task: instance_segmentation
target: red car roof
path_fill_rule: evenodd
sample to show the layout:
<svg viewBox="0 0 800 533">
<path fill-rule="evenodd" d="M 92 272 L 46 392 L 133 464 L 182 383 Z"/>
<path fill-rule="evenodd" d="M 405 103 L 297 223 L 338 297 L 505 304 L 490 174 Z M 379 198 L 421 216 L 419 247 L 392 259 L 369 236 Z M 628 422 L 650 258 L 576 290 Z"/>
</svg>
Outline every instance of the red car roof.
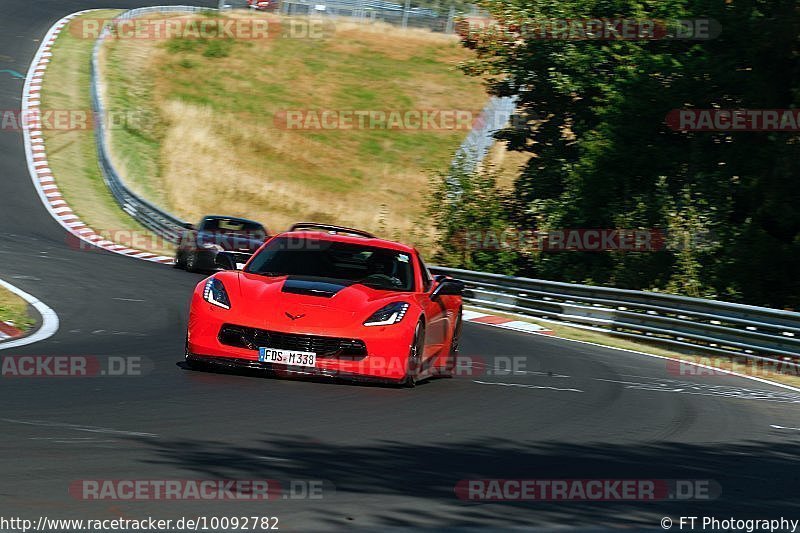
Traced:
<svg viewBox="0 0 800 533">
<path fill-rule="evenodd" d="M 332 233 L 326 231 L 304 230 L 279 233 L 276 237 L 282 237 L 287 236 L 295 238 L 306 238 L 349 243 L 359 245 L 376 247 L 389 249 L 410 254 L 414 254 L 414 248 L 405 244 L 378 238 L 368 238 L 346 234 Z"/>
</svg>

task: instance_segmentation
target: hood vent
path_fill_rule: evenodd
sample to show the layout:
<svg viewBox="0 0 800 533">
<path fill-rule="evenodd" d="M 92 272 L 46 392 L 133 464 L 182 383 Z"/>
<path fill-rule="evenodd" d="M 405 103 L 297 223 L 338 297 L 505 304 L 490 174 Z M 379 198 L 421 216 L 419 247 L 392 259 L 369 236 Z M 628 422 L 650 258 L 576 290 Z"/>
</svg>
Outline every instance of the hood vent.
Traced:
<svg viewBox="0 0 800 533">
<path fill-rule="evenodd" d="M 282 292 L 287 293 L 327 298 L 331 298 L 343 289 L 353 284 L 342 280 L 318 278 L 288 277 L 283 284 Z"/>
</svg>

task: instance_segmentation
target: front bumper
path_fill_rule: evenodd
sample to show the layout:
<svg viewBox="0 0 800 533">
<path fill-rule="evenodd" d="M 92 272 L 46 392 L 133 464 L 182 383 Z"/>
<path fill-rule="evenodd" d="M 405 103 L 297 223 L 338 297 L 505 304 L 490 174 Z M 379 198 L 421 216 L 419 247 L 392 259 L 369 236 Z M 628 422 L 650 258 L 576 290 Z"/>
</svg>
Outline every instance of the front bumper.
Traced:
<svg viewBox="0 0 800 533">
<path fill-rule="evenodd" d="M 321 368 L 288 367 L 279 365 L 273 365 L 249 359 L 238 359 L 227 357 L 211 356 L 200 356 L 189 353 L 186 358 L 190 364 L 198 364 L 225 368 L 233 370 L 250 370 L 260 372 L 270 376 L 281 377 L 318 378 L 336 380 L 342 380 L 362 383 L 383 384 L 399 384 L 402 380 L 388 378 Z"/>
<path fill-rule="evenodd" d="M 364 342 L 367 355 L 318 355 L 315 368 L 269 364 L 258 362 L 258 350 L 222 344 L 219 333 L 223 326 L 231 324 L 253 328 L 266 329 L 264 325 L 209 304 L 196 294 L 193 300 L 189 321 L 188 338 L 188 351 L 195 359 L 230 366 L 265 370 L 282 375 L 304 375 L 390 381 L 398 382 L 405 378 L 407 372 L 408 356 L 414 332 L 412 323 L 381 327 L 359 327 L 356 331 L 328 328 L 324 331 L 316 331 L 277 327 L 267 328 L 283 333 L 358 339 Z"/>
</svg>

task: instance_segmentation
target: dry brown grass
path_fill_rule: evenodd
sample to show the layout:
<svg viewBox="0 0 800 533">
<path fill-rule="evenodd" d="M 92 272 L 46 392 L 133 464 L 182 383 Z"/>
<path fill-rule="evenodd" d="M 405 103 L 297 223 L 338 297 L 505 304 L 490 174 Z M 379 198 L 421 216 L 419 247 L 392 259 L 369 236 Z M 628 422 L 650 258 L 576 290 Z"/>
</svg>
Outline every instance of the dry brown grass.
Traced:
<svg viewBox="0 0 800 533">
<path fill-rule="evenodd" d="M 239 137 L 239 122 L 233 117 L 216 115 L 208 109 L 177 101 L 170 101 L 160 108 L 170 123 L 162 152 L 163 156 L 166 196 L 179 214 L 189 217 L 219 211 L 222 205 L 225 211 L 268 221 L 271 227 L 283 228 L 300 219 L 335 222 L 355 227 L 377 229 L 380 224 L 380 205 L 395 209 L 394 216 L 386 216 L 385 223 L 400 235 L 410 235 L 416 221 L 407 214 L 409 208 L 415 212 L 420 205 L 408 205 L 408 197 L 427 187 L 428 177 L 422 172 L 406 172 L 387 164 L 374 164 L 363 172 L 373 172 L 373 183 L 360 190 L 338 194 L 322 182 L 292 182 L 291 177 L 294 169 L 301 166 L 308 172 L 326 173 L 337 164 L 337 160 L 347 158 L 347 154 L 321 142 L 264 126 L 250 126 L 247 131 L 256 141 L 247 142 Z M 252 158 L 253 152 L 271 155 L 262 159 Z"/>
<path fill-rule="evenodd" d="M 508 151 L 505 142 L 496 142 L 490 149 L 484 161 L 482 166 L 486 168 L 491 168 L 494 172 L 499 186 L 506 188 L 513 187 L 514 183 L 519 176 L 521 171 L 532 157 L 530 153 L 524 152 Z"/>
<path fill-rule="evenodd" d="M 467 131 L 303 131 L 276 128 L 273 116 L 286 109 L 380 109 L 467 109 L 478 113 L 487 99 L 480 81 L 457 72 L 456 64 L 468 56 L 455 37 L 418 30 L 404 30 L 383 24 L 367 25 L 339 22 L 331 39 L 317 40 L 280 39 L 236 44 L 227 58 L 208 58 L 197 52 L 175 53 L 158 41 L 114 41 L 108 51 L 116 66 L 109 69 L 111 98 L 157 116 L 146 133 L 159 141 L 154 151 L 146 144 L 133 151 L 137 138 L 116 139 L 122 168 L 137 173 L 137 189 L 183 218 L 192 219 L 218 212 L 262 220 L 269 228 L 280 230 L 298 220 L 310 219 L 359 227 L 424 246 L 429 228 L 424 221 L 424 202 L 432 171 L 445 169 Z M 119 95 L 119 86 L 125 87 L 124 99 Z M 250 17 L 262 15 L 238 14 L 234 17 Z"/>
</svg>

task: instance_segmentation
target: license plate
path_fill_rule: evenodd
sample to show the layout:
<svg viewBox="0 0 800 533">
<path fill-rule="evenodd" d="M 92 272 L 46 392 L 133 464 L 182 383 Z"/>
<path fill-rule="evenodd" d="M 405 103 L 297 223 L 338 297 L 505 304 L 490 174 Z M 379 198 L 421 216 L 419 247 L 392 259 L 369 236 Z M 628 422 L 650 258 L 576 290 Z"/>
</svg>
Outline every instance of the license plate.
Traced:
<svg viewBox="0 0 800 533">
<path fill-rule="evenodd" d="M 291 366 L 312 367 L 316 367 L 316 353 L 276 349 L 265 347 L 259 348 L 259 362 Z"/>
</svg>

